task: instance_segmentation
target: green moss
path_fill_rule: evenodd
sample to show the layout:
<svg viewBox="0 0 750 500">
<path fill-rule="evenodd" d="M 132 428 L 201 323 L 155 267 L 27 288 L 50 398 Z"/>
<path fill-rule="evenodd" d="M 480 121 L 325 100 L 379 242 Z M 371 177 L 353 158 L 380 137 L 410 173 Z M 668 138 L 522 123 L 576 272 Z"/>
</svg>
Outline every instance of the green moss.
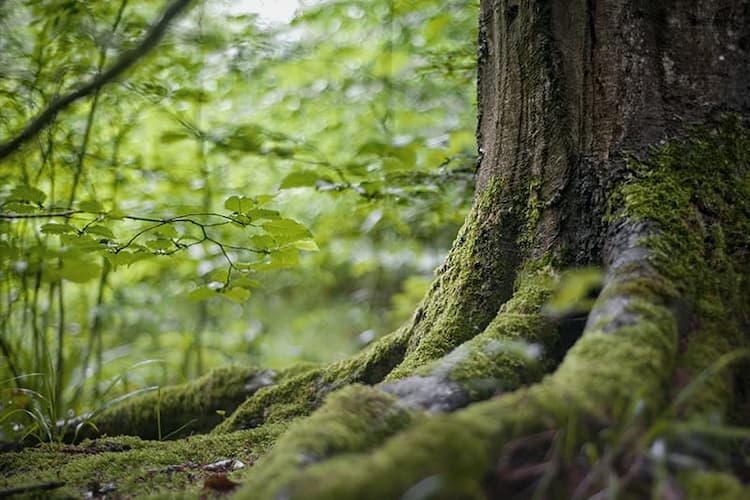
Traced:
<svg viewBox="0 0 750 500">
<path fill-rule="evenodd" d="M 736 295 L 736 282 L 742 281 L 737 274 L 746 276 L 750 270 L 750 216 L 750 195 L 748 165 L 750 161 L 750 134 L 739 115 L 729 115 L 715 122 L 693 127 L 684 140 L 671 142 L 654 150 L 644 163 L 631 158 L 629 164 L 637 179 L 624 186 L 618 199 L 625 203 L 624 216 L 630 219 L 655 224 L 659 230 L 659 236 L 645 245 L 655 251 L 656 260 L 687 298 L 697 303 L 700 297 L 711 303 L 722 303 L 725 298 Z"/>
<path fill-rule="evenodd" d="M 296 372 L 286 377 L 277 384 L 260 390 L 243 404 L 227 419 L 220 425 L 215 428 L 214 432 L 230 432 L 241 429 L 253 428 L 268 422 L 283 422 L 307 415 L 320 406 L 325 396 L 335 389 L 354 383 L 376 384 L 403 358 L 409 332 L 405 327 L 380 339 L 360 353 L 348 359 L 323 367 L 314 367 Z"/>
<path fill-rule="evenodd" d="M 274 376 L 273 372 L 241 367 L 228 367 L 215 370 L 195 381 L 181 385 L 163 388 L 128 399 L 107 409 L 93 419 L 94 426 L 85 426 L 83 435 L 135 435 L 145 439 L 156 439 L 160 436 L 169 436 L 175 438 L 200 432 L 207 432 L 222 421 L 223 417 L 221 413 L 230 414 L 251 394 L 256 391 L 259 387 L 273 383 Z"/>
<path fill-rule="evenodd" d="M 461 230 L 445 263 L 438 271 L 438 276 L 419 309 L 410 327 L 411 333 L 404 361 L 389 374 L 387 379 L 391 381 L 406 377 L 427 363 L 443 356 L 465 341 L 483 331 L 496 314 L 501 304 L 511 297 L 516 269 L 521 259 L 516 240 L 523 208 L 512 196 L 506 182 L 501 179 L 494 179 L 478 194 L 471 212 Z M 494 252 L 500 247 L 506 252 L 501 260 Z"/>
<path fill-rule="evenodd" d="M 292 482 L 305 468 L 335 455 L 362 452 L 372 448 L 411 423 L 413 416 L 398 404 L 394 397 L 371 387 L 352 385 L 331 395 L 323 406 L 309 417 L 292 425 L 279 441 L 271 453 L 260 462 L 257 469 L 239 496 L 249 498 L 271 498 L 278 495 L 280 489 Z"/>
<path fill-rule="evenodd" d="M 700 390 L 691 391 L 690 397 L 678 410 L 680 414 L 686 414 L 715 422 L 729 414 L 734 396 L 734 383 L 731 366 L 717 366 L 717 361 L 735 350 L 737 345 L 741 345 L 742 337 L 735 325 L 712 321 L 704 321 L 700 328 L 692 332 L 686 348 L 678 360 L 679 370 L 676 375 L 674 394 L 679 395 L 689 384 L 694 383 L 700 378 Z"/>
<path fill-rule="evenodd" d="M 416 370 L 414 374 L 427 376 L 433 375 L 459 383 L 466 391 L 472 400 L 484 399 L 499 391 L 512 391 L 523 385 L 539 380 L 550 363 L 543 361 L 543 356 L 553 350 L 557 340 L 555 329 L 542 314 L 542 308 L 552 293 L 557 279 L 549 266 L 536 269 L 529 265 L 527 270 L 521 272 L 517 281 L 519 288 L 511 299 L 502 306 L 496 316 L 483 332 L 458 347 L 447 355 Z"/>
<path fill-rule="evenodd" d="M 711 472 L 694 472 L 682 478 L 682 483 L 685 488 L 686 498 L 693 500 L 741 500 L 749 497 L 750 493 L 734 476 L 725 473 Z"/>
<path fill-rule="evenodd" d="M 325 499 L 329 500 L 351 498 L 376 500 L 407 497 L 455 499 L 483 498 L 482 480 L 490 465 L 486 442 L 483 435 L 476 432 L 476 427 L 449 417 L 431 417 L 420 424 L 386 441 L 384 445 L 367 454 L 344 454 L 309 467 L 302 474 L 295 477 L 281 490 L 284 498 Z M 247 498 L 272 498 L 264 495 L 253 496 L 249 494 Z"/>
<path fill-rule="evenodd" d="M 227 459 L 237 459 L 249 466 L 265 453 L 285 427 L 269 425 L 259 429 L 222 435 L 200 435 L 173 441 L 145 441 L 132 437 L 107 438 L 66 446 L 44 445 L 19 452 L 0 454 L 0 488 L 5 488 L 59 481 L 65 482 L 64 487 L 45 494 L 54 498 L 79 498 L 92 489 L 92 484 L 109 485 L 115 488 L 112 494 L 134 497 L 163 493 L 171 495 L 179 491 L 190 492 L 194 498 L 203 486 L 203 479 L 212 473 L 203 466 Z M 241 478 L 242 470 L 232 476 Z"/>
<path fill-rule="evenodd" d="M 541 179 L 536 178 L 529 182 L 528 194 L 526 208 L 526 221 L 524 229 L 518 239 L 520 245 L 527 248 L 532 246 L 542 215 L 544 204 L 541 199 L 540 195 L 542 184 Z"/>
<path fill-rule="evenodd" d="M 628 306 L 630 314 L 641 316 L 638 326 L 626 326 L 611 332 L 592 332 L 578 342 L 557 372 L 540 383 L 444 416 L 430 418 L 398 434 L 370 454 L 340 457 L 312 466 L 290 483 L 287 490 L 289 498 L 395 498 L 429 478 L 434 478 L 434 498 L 482 498 L 482 488 L 496 458 L 509 438 L 526 435 L 553 427 L 567 427 L 571 420 L 581 419 L 581 430 L 576 439 L 584 439 L 597 429 L 585 426 L 587 415 L 607 418 L 614 410 L 608 405 L 621 401 L 632 401 L 635 394 L 654 404 L 663 399 L 663 381 L 669 376 L 676 337 L 676 327 L 669 308 L 635 301 Z"/>
<path fill-rule="evenodd" d="M 684 140 L 671 142 L 653 150 L 646 161 L 631 160 L 629 164 L 637 178 L 622 189 L 620 200 L 625 202 L 624 216 L 637 221 L 644 221 L 656 226 L 659 232 L 642 243 L 652 250 L 652 263 L 665 274 L 674 290 L 669 294 L 681 297 L 688 335 L 682 339 L 683 353 L 677 364 L 691 380 L 708 369 L 722 355 L 747 345 L 747 339 L 740 333 L 750 318 L 750 302 L 746 299 L 750 276 L 750 132 L 739 115 L 728 115 L 716 121 L 691 128 Z M 704 390 L 696 394 L 691 411 L 702 413 L 725 413 L 732 396 L 732 382 L 729 371 L 709 381 Z"/>
</svg>

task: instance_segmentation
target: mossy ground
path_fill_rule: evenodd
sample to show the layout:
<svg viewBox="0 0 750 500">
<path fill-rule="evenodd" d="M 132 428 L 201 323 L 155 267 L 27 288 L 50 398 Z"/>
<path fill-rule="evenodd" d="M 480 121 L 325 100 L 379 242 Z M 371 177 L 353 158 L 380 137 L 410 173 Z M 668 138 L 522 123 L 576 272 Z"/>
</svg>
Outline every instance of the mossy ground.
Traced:
<svg viewBox="0 0 750 500">
<path fill-rule="evenodd" d="M 235 474 L 245 484 L 236 494 L 243 498 L 473 498 L 541 495 L 551 498 L 602 492 L 623 498 L 679 494 L 689 498 L 746 498 L 749 492 L 734 472 L 749 459 L 741 450 L 750 433 L 729 426 L 749 420 L 740 409 L 748 406 L 735 384 L 736 360 L 742 358 L 750 317 L 750 135 L 742 117 L 732 116 L 691 129 L 684 139 L 672 141 L 629 163 L 631 179 L 610 195 L 613 242 L 604 289 L 594 303 L 583 335 L 568 352 L 558 367 L 553 359 L 534 365 L 509 346 L 540 345 L 552 353 L 560 337 L 544 307 L 559 285 L 557 272 L 540 262 L 520 266 L 517 255 L 504 264 L 486 249 L 512 246 L 506 238 L 523 239 L 518 229 L 528 225 L 492 209 L 505 203 L 503 182 L 490 185 L 481 196 L 446 265 L 410 323 L 353 358 L 325 367 L 305 367 L 276 377 L 272 385 L 258 389 L 211 433 L 165 442 L 113 437 L 58 449 L 50 445 L 0 455 L 1 487 L 61 480 L 67 484 L 54 495 L 82 496 L 94 482 L 114 485 L 123 496 L 198 494 L 203 484 L 203 466 L 229 457 L 256 464 Z M 433 415 L 412 411 L 376 385 L 422 374 L 439 375 L 470 388 L 472 404 L 449 414 Z M 131 402 L 131 411 L 154 412 L 145 399 Z M 492 380 L 490 391 L 470 385 L 478 381 Z M 186 401 L 175 392 L 168 401 Z"/>
<path fill-rule="evenodd" d="M 202 493 L 211 494 L 213 490 L 202 491 L 205 479 L 219 472 L 210 470 L 211 464 L 230 459 L 238 460 L 247 465 L 247 469 L 236 471 L 228 476 L 236 481 L 240 481 L 254 462 L 270 448 L 275 440 L 284 430 L 286 426 L 269 425 L 256 429 L 225 434 L 198 435 L 172 441 L 145 441 L 135 437 L 126 436 L 84 441 L 77 445 L 43 445 L 17 452 L 0 454 L 0 489 L 38 485 L 53 482 L 62 482 L 64 486 L 43 493 L 41 497 L 60 498 L 80 498 L 88 495 L 99 496 L 104 494 L 137 498 L 149 495 L 173 495 L 180 491 L 193 498 Z M 26 496 L 40 496 L 39 492 L 31 490 Z"/>
</svg>

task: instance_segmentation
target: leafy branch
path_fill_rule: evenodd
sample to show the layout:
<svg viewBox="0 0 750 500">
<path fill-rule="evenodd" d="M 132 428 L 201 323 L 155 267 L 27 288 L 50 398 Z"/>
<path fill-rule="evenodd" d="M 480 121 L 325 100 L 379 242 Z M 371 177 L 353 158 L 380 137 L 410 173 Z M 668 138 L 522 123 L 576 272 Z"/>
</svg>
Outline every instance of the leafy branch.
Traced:
<svg viewBox="0 0 750 500">
<path fill-rule="evenodd" d="M 227 199 L 225 205 L 230 215 L 213 212 L 194 212 L 165 218 L 107 213 L 95 208 L 63 210 L 50 208 L 43 212 L 33 213 L 0 213 L 0 220 L 55 218 L 64 219 L 65 223 L 48 223 L 41 226 L 42 233 L 61 236 L 63 244 L 85 251 L 103 251 L 112 265 L 128 265 L 140 259 L 137 255 L 173 255 L 194 246 L 209 243 L 216 247 L 227 263 L 228 269 L 223 289 L 229 289 L 232 270 L 240 272 L 287 267 L 296 264 L 298 250 L 316 251 L 317 247 L 309 230 L 303 225 L 291 219 L 282 217 L 277 211 L 261 208 L 263 204 L 272 199 L 273 195 L 261 195 L 256 198 L 232 196 Z M 253 229 L 253 233 L 249 236 L 252 246 L 245 246 L 228 243 L 210 233 L 210 229 L 230 225 Z M 130 221 L 149 224 L 139 229 L 122 243 L 117 242 L 111 229 L 101 223 L 108 221 Z M 175 229 L 170 229 L 170 234 L 157 235 L 157 239 L 145 242 L 145 246 L 137 242 L 148 234 L 176 224 L 187 224 L 198 228 L 199 235 L 178 235 Z M 235 261 L 237 252 L 247 252 L 271 258 L 270 262 L 260 260 L 241 264 Z M 95 215 L 80 228 L 69 223 L 77 215 Z M 81 238 L 87 235 L 94 235 L 102 239 Z"/>
<path fill-rule="evenodd" d="M 15 151 L 24 143 L 33 138 L 53 121 L 57 114 L 74 102 L 95 92 L 124 73 L 153 49 L 163 37 L 170 23 L 183 11 L 189 6 L 192 0 L 174 0 L 164 11 L 161 17 L 147 32 L 139 43 L 133 48 L 122 53 L 112 65 L 87 82 L 82 84 L 68 93 L 56 98 L 40 113 L 34 118 L 13 138 L 0 144 L 0 159 L 7 157 Z"/>
</svg>

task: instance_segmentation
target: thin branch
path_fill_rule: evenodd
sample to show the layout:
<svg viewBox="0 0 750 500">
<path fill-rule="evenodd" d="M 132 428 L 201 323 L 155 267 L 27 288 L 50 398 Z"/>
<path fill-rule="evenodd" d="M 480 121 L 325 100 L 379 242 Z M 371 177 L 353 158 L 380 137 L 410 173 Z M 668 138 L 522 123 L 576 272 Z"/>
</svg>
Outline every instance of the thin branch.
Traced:
<svg viewBox="0 0 750 500">
<path fill-rule="evenodd" d="M 137 46 L 122 53 L 112 65 L 97 76 L 68 93 L 55 99 L 22 130 L 17 136 L 4 143 L 0 144 L 0 159 L 7 157 L 27 141 L 31 139 L 52 122 L 56 114 L 74 102 L 99 90 L 105 85 L 120 76 L 153 49 L 163 37 L 168 26 L 175 17 L 188 7 L 192 0 L 174 0 L 165 10 L 158 22 L 151 27 Z"/>
<path fill-rule="evenodd" d="M 0 213 L 0 220 L 28 219 L 43 218 L 49 218 L 62 217 L 66 218 L 79 213 L 86 213 L 79 210 L 67 210 L 60 212 L 39 213 L 33 214 L 20 214 L 4 213 Z"/>
</svg>

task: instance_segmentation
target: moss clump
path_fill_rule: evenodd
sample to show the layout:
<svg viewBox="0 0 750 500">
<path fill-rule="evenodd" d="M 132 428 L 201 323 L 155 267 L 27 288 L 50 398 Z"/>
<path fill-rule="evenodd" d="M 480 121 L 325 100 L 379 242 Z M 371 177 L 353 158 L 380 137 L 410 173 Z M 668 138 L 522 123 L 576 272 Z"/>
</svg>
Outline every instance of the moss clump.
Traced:
<svg viewBox="0 0 750 500">
<path fill-rule="evenodd" d="M 484 473 L 491 467 L 485 436 L 473 421 L 471 425 L 450 416 L 438 416 L 429 418 L 389 439 L 380 447 L 368 453 L 342 454 L 325 461 L 311 465 L 305 469 L 303 474 L 296 475 L 280 490 L 282 498 L 326 499 L 330 500 L 350 498 L 379 500 L 389 498 L 432 498 L 455 499 L 483 498 L 482 483 Z M 248 488 L 248 498 L 274 498 L 270 494 L 254 496 Z"/>
<path fill-rule="evenodd" d="M 294 480 L 305 468 L 335 455 L 364 452 L 379 444 L 388 437 L 403 429 L 412 422 L 413 415 L 402 407 L 394 397 L 371 387 L 352 385 L 331 395 L 322 407 L 309 417 L 292 425 L 276 445 L 272 452 L 260 462 L 257 469 L 239 496 L 249 498 L 271 498 L 279 495 L 285 486 Z"/>
<path fill-rule="evenodd" d="M 403 328 L 380 339 L 365 350 L 349 359 L 334 363 L 326 367 L 313 367 L 303 370 L 297 370 L 277 384 L 260 390 L 243 404 L 226 420 L 215 428 L 214 432 L 227 432 L 256 427 L 267 422 L 283 422 L 307 415 L 320 406 L 326 395 L 338 388 L 354 383 L 376 384 L 403 358 L 409 331 Z"/>
<path fill-rule="evenodd" d="M 739 115 L 728 115 L 714 122 L 690 128 L 685 139 L 668 143 L 653 150 L 646 161 L 631 159 L 629 163 L 635 177 L 633 181 L 624 186 L 618 196 L 613 197 L 614 203 L 624 202 L 624 217 L 655 225 L 660 235 L 646 243 L 653 250 L 656 262 L 676 284 L 681 295 L 701 307 L 700 314 L 722 318 L 724 305 L 731 310 L 747 310 L 748 304 L 742 301 L 740 290 L 747 285 L 750 270 L 750 133 Z"/>
<path fill-rule="evenodd" d="M 228 367 L 214 370 L 197 380 L 186 384 L 164 388 L 134 397 L 107 409 L 92 419 L 93 425 L 84 425 L 79 437 L 102 435 L 134 435 L 146 439 L 156 439 L 167 436 L 176 438 L 196 433 L 207 432 L 222 421 L 222 414 L 230 414 L 250 395 L 262 387 L 272 384 L 276 378 L 272 371 L 241 367 Z"/>
<path fill-rule="evenodd" d="M 546 354 L 552 351 L 557 341 L 555 329 L 542 314 L 543 306 L 553 292 L 556 282 L 555 274 L 549 266 L 535 269 L 530 269 L 519 274 L 519 288 L 511 299 L 502 306 L 496 316 L 483 332 L 458 347 L 438 360 L 427 364 L 414 371 L 417 376 L 436 376 L 459 384 L 473 401 L 484 399 L 498 392 L 514 390 L 523 385 L 539 380 L 550 363 L 543 359 Z"/>
<path fill-rule="evenodd" d="M 683 303 L 684 329 L 678 366 L 691 380 L 710 368 L 721 355 L 747 346 L 747 338 L 740 333 L 750 325 L 750 303 L 746 298 L 750 286 L 750 133 L 741 115 L 728 115 L 710 123 L 692 127 L 682 141 L 673 141 L 654 150 L 646 161 L 630 160 L 635 179 L 623 188 L 619 199 L 625 203 L 625 215 L 632 219 L 649 223 L 657 228 L 658 236 L 648 238 L 645 245 L 652 249 L 652 262 L 668 276 Z M 690 411 L 725 414 L 733 394 L 731 373 L 726 371 L 706 382 L 705 388 L 694 396 Z"/>
<path fill-rule="evenodd" d="M 748 498 L 750 491 L 739 482 L 734 476 L 725 473 L 711 472 L 706 471 L 692 473 L 683 479 L 682 483 L 685 487 L 686 498 L 697 500 L 740 500 Z"/>
<path fill-rule="evenodd" d="M 95 489 L 108 485 L 114 496 L 141 497 L 154 494 L 174 494 L 179 491 L 191 493 L 194 498 L 203 486 L 203 479 L 213 473 L 204 467 L 225 459 L 239 460 L 249 466 L 267 451 L 277 437 L 285 430 L 285 426 L 268 425 L 263 428 L 221 435 L 200 435 L 173 441 L 144 441 L 134 437 L 103 438 L 68 446 L 44 445 L 17 452 L 0 454 L 0 489 L 56 481 L 65 482 L 64 487 L 45 493 L 45 497 L 58 498 L 79 498 Z M 241 478 L 245 470 L 234 473 Z"/>
<path fill-rule="evenodd" d="M 464 342 L 482 332 L 495 316 L 501 304 L 511 297 L 516 270 L 521 258 L 516 240 L 519 229 L 519 219 L 524 212 L 522 204 L 512 196 L 506 182 L 501 179 L 493 179 L 477 197 L 472 210 L 463 226 L 445 263 L 438 271 L 438 276 L 418 309 L 410 328 L 409 344 L 403 362 L 388 375 L 387 380 L 393 381 L 410 375 L 427 363 L 440 358 Z M 499 247 L 504 250 L 502 257 L 494 254 Z"/>
</svg>

